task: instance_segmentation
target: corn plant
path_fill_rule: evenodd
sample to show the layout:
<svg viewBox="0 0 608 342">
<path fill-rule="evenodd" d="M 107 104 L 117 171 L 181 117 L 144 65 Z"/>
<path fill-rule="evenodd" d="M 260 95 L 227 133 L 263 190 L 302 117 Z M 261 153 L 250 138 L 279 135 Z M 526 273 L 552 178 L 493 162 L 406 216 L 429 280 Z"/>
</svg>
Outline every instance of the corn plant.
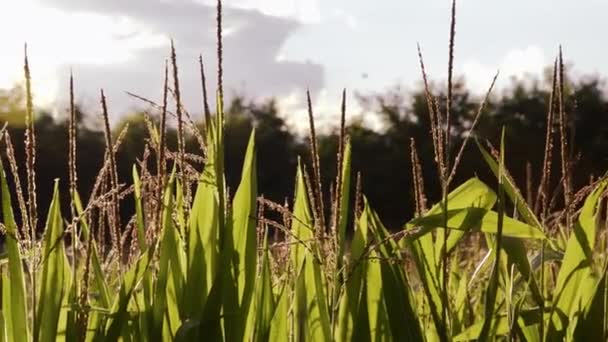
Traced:
<svg viewBox="0 0 608 342">
<path fill-rule="evenodd" d="M 5 250 L 1 270 L 1 340 L 6 341 L 192 341 L 424 341 L 513 340 L 542 341 L 605 340 L 608 335 L 608 263 L 599 243 L 605 240 L 599 233 L 607 177 L 602 177 L 576 193 L 572 188 L 564 98 L 564 71 L 561 50 L 554 70 L 553 93 L 549 104 L 546 155 L 553 153 L 554 115 L 558 115 L 564 208 L 552 213 L 548 186 L 551 158 L 545 157 L 543 174 L 535 204 L 525 198 L 509 174 L 504 134 L 499 149 L 475 140 L 481 158 L 497 178 L 496 191 L 476 177 L 454 187 L 451 182 L 469 138 L 465 139 L 456 156 L 450 156 L 450 116 L 455 14 L 453 2 L 450 34 L 449 85 L 447 111 L 442 112 L 430 90 L 420 47 L 419 53 L 432 127 L 431 135 L 443 192 L 441 200 L 428 208 L 415 141 L 411 145 L 413 191 L 416 201 L 416 214 L 400 231 L 389 232 L 365 196 L 359 179 L 353 183 L 352 150 L 345 124 L 346 96 L 343 92 L 336 172 L 331 199 L 326 201 L 321 180 L 317 139 L 311 98 L 308 93 L 311 166 L 300 160 L 294 181 L 293 208 L 266 200 L 258 193 L 255 131 L 251 132 L 244 159 L 240 183 L 233 195 L 229 194 L 224 174 L 224 123 L 222 70 L 220 66 L 215 116 L 209 111 L 203 62 L 200 58 L 205 118 L 203 129 L 199 130 L 181 106 L 176 51 L 171 45 L 171 58 L 164 70 L 163 104 L 156 105 L 161 120 L 148 119 L 149 143 L 143 158 L 132 169 L 132 185 L 119 184 L 114 156 L 125 132 L 113 137 L 109 126 L 107 101 L 101 92 L 106 148 L 104 161 L 90 198 L 84 203 L 77 190 L 75 114 L 72 77 L 70 83 L 69 218 L 61 213 L 60 195 L 64 186 L 57 180 L 41 237 L 37 233 L 34 113 L 27 56 L 25 61 L 26 99 L 27 192 L 22 191 L 9 133 L 2 131 L 10 168 L 0 162 L 0 183 Z M 169 114 L 177 118 L 178 144 L 174 152 L 167 147 L 166 128 Z M 128 223 L 122 223 L 118 212 L 126 194 L 132 194 L 136 213 Z M 203 153 L 193 156 L 186 153 L 183 141 L 188 132 L 196 136 Z M 221 2 L 218 2 L 218 61 L 222 61 L 221 28 Z M 471 131 L 484 111 L 485 100 L 481 103 Z M 268 211 L 276 211 L 283 220 L 267 218 Z M 6 170 L 10 170 L 14 186 L 10 188 Z M 175 111 L 170 110 L 169 97 L 175 99 Z M 201 172 L 193 164 L 202 160 Z"/>
</svg>

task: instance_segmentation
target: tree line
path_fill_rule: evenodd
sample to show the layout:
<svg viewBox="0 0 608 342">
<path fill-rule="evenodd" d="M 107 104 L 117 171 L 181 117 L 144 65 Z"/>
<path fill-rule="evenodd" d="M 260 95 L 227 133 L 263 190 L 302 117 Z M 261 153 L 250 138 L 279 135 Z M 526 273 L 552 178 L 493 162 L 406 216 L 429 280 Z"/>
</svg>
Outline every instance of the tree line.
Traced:
<svg viewBox="0 0 608 342">
<path fill-rule="evenodd" d="M 352 161 L 353 175 L 360 172 L 363 191 L 386 225 L 397 230 L 414 213 L 411 167 L 409 155 L 413 138 L 422 166 L 424 185 L 430 202 L 439 201 L 440 190 L 434 158 L 426 96 L 422 88 L 405 93 L 396 88 L 376 94 L 361 94 L 356 99 L 366 114 L 348 113 L 351 118 L 346 129 L 352 144 Z M 258 185 L 260 195 L 279 203 L 290 202 L 298 158 L 309 164 L 308 137 L 297 136 L 286 124 L 285 118 L 289 113 L 282 112 L 274 99 L 257 103 L 238 96 L 226 106 L 225 139 L 226 182 L 229 189 L 235 189 L 239 179 L 246 145 L 252 128 L 256 130 Z M 508 87 L 491 95 L 473 134 L 480 142 L 488 141 L 497 146 L 502 126 L 506 129 L 506 165 L 518 185 L 532 197 L 542 174 L 547 114 L 551 84 L 545 80 L 513 80 Z M 608 101 L 601 76 L 591 76 L 569 81 L 567 85 L 566 108 L 570 152 L 574 158 L 574 184 L 586 185 L 590 178 L 603 175 L 608 168 Z M 37 155 L 37 196 L 40 217 L 44 217 L 52 196 L 53 180 L 58 179 L 67 190 L 68 166 L 68 121 L 43 110 L 36 113 Z M 96 111 L 77 108 L 77 161 L 80 195 L 87 199 L 104 159 L 105 147 L 103 132 L 98 129 Z M 116 158 L 120 181 L 130 185 L 132 164 L 142 162 L 148 139 L 147 120 L 158 120 L 158 109 L 145 108 L 140 111 L 124 117 L 115 125 L 113 135 L 116 140 L 127 123 Z M 0 90 L 0 122 L 7 122 L 7 130 L 11 137 L 21 181 L 25 180 L 24 158 L 24 98 L 22 89 Z M 461 79 L 454 89 L 451 136 L 454 155 L 469 130 L 477 112 L 481 98 L 474 96 Z M 494 178 L 483 161 L 475 143 L 470 143 L 464 153 L 453 184 L 457 184 L 475 175 L 492 185 Z M 335 177 L 338 129 L 318 136 L 323 181 L 328 186 Z M 188 134 L 186 146 L 188 152 L 201 155 L 202 151 L 195 134 Z M 362 115 L 372 116 L 381 123 L 381 129 L 373 129 L 364 125 Z M 130 200 L 125 198 L 120 213 L 128 220 L 134 211 Z M 175 148 L 177 134 L 174 127 L 168 127 L 169 148 Z M 558 169 L 551 181 L 558 193 L 560 173 Z M 446 96 L 439 90 L 435 92 L 440 107 Z M 66 189 L 62 203 L 70 203 Z M 200 170 L 203 165 L 194 161 L 194 166 Z M 554 155 L 557 166 L 559 158 L 557 151 Z M 202 128 L 201 123 L 195 123 L 196 129 Z M 327 186 L 324 190 L 329 196 L 330 190 Z M 7 147 L 3 140 L 2 149 Z"/>
</svg>

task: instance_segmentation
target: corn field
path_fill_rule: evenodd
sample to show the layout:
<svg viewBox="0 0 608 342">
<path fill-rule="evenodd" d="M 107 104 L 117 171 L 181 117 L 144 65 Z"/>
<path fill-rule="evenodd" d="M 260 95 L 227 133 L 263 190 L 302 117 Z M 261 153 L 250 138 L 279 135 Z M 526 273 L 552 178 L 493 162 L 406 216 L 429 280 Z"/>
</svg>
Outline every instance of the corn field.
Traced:
<svg viewBox="0 0 608 342">
<path fill-rule="evenodd" d="M 73 79 L 69 79 L 71 100 L 69 170 L 67 185 L 57 181 L 44 225 L 38 223 L 36 200 L 36 140 L 30 70 L 26 54 L 24 69 L 27 95 L 26 166 L 17 165 L 8 130 L 2 132 L 5 154 L 1 167 L 2 234 L 6 237 L 1 262 L 1 341 L 409 341 L 570 341 L 577 340 L 604 341 L 608 338 L 607 243 L 603 198 L 608 184 L 607 177 L 594 178 L 582 189 L 572 189 L 572 164 L 564 105 L 564 67 L 560 50 L 553 72 L 553 89 L 548 109 L 544 169 L 535 194 L 521 192 L 507 171 L 508 145 L 493 146 L 474 138 L 474 127 L 485 108 L 482 101 L 469 135 L 461 146 L 452 146 L 449 135 L 455 30 L 455 3 L 452 8 L 447 104 L 440 106 L 430 90 L 420 48 L 420 65 L 426 90 L 436 165 L 440 179 L 423 180 L 415 142 L 411 140 L 412 187 L 416 200 L 416 215 L 399 232 L 388 231 L 366 199 L 356 171 L 351 169 L 351 147 L 345 126 L 347 97 L 343 95 L 336 178 L 327 193 L 321 180 L 315 124 L 309 93 L 310 164 L 299 161 L 292 205 L 270 202 L 257 192 L 255 131 L 251 132 L 239 185 L 234 194 L 227 188 L 224 173 L 224 124 L 222 76 L 221 1 L 217 15 L 219 78 L 215 114 L 208 109 L 204 69 L 201 61 L 205 115 L 204 130 L 199 130 L 182 106 L 175 47 L 164 70 L 163 102 L 156 105 L 159 120 L 148 119 L 148 146 L 140 161 L 132 166 L 132 184 L 120 184 L 114 156 L 124 132 L 114 136 L 110 130 L 106 97 L 101 93 L 106 145 L 105 160 L 90 198 L 83 203 L 77 190 L 78 177 Z M 495 174 L 496 184 L 491 186 L 474 177 L 461 184 L 451 184 L 465 147 L 479 149 L 479 159 Z M 429 206 L 423 183 L 430 181 L 442 183 L 442 200 Z M 120 204 L 133 198 L 137 213 L 127 222 L 120 222 Z M 167 148 L 166 128 L 172 118 L 176 123 L 178 134 L 177 150 Z M 196 155 L 185 153 L 185 135 L 195 135 L 203 153 Z M 557 190 L 548 188 L 552 170 L 562 176 Z M 60 196 L 69 192 L 70 213 L 62 214 Z M 28 175 L 23 188 L 17 172 L 18 167 L 25 167 Z M 553 152 L 561 155 L 561 165 L 551 165 Z"/>
</svg>

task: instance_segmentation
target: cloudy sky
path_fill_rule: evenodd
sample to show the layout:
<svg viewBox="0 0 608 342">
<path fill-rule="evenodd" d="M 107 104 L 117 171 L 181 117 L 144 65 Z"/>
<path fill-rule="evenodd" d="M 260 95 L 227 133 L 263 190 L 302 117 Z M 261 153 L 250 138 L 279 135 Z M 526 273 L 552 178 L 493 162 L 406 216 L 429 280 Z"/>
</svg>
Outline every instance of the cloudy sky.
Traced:
<svg viewBox="0 0 608 342">
<path fill-rule="evenodd" d="M 330 118 L 338 111 L 340 90 L 345 87 L 350 93 L 381 91 L 397 84 L 412 89 L 420 81 L 415 43 L 420 42 L 431 77 L 440 81 L 445 79 L 450 0 L 224 0 L 226 94 L 237 94 L 256 99 L 276 97 L 294 125 L 301 119 L 305 88 L 311 88 L 318 117 Z M 22 79 L 23 42 L 27 42 L 32 67 L 36 104 L 64 109 L 69 69 L 73 70 L 76 79 L 78 102 L 96 109 L 99 88 L 104 88 L 110 99 L 110 109 L 114 118 L 143 105 L 124 93 L 130 91 L 154 99 L 161 98 L 163 60 L 168 56 L 170 37 L 175 40 L 185 101 L 191 112 L 199 113 L 201 106 L 197 55 L 202 52 L 210 75 L 215 73 L 215 35 L 214 0 L 5 0 L 0 7 L 0 29 L 3 45 L 0 51 L 0 88 L 10 87 Z M 481 92 L 487 87 L 495 71 L 500 68 L 502 85 L 508 84 L 509 77 L 528 74 L 538 75 L 551 62 L 559 44 L 563 45 L 567 60 L 574 64 L 574 74 L 600 73 L 608 75 L 607 50 L 600 37 L 608 30 L 608 22 L 603 18 L 608 11 L 608 0 L 510 0 L 459 0 L 457 8 L 456 70 L 474 90 Z M 210 77 L 210 87 L 214 90 L 215 77 Z"/>
</svg>

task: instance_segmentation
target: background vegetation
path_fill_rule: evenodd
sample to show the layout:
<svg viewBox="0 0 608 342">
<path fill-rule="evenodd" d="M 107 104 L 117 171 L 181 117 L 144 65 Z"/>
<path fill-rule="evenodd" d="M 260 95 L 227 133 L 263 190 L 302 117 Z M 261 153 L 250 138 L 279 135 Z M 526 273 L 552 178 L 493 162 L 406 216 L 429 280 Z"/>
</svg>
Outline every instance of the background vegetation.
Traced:
<svg viewBox="0 0 608 342">
<path fill-rule="evenodd" d="M 439 200 L 441 189 L 438 183 L 430 180 L 437 179 L 432 143 L 428 138 L 430 129 L 424 88 L 407 93 L 396 87 L 379 94 L 363 94 L 357 99 L 368 115 L 376 117 L 384 127 L 379 131 L 365 126 L 359 113 L 348 113 L 353 120 L 347 127 L 353 147 L 357 152 L 353 157 L 353 172 L 361 174 L 366 195 L 386 225 L 392 230 L 397 230 L 413 215 L 414 201 L 411 189 L 411 164 L 409 158 L 410 138 L 416 139 L 429 198 Z M 283 120 L 291 114 L 281 111 L 273 99 L 260 103 L 251 102 L 244 98 L 236 98 L 226 106 L 226 178 L 229 189 L 236 189 L 240 175 L 239 171 L 250 132 L 255 126 L 257 134 L 259 193 L 280 204 L 291 197 L 298 155 L 308 160 L 307 138 L 293 132 Z M 527 79 L 513 80 L 510 86 L 492 95 L 474 133 L 481 141 L 486 139 L 497 145 L 501 126 L 507 127 L 505 140 L 510 152 L 507 164 L 517 184 L 525 189 L 528 167 L 533 183 L 541 179 L 547 108 L 551 90 L 550 75 L 543 80 Z M 587 183 L 591 175 L 600 176 L 608 167 L 608 96 L 603 79 L 599 76 L 588 76 L 568 82 L 568 127 L 573 133 L 571 143 L 576 171 L 574 182 L 579 186 Z M 67 180 L 67 112 L 61 112 L 57 118 L 42 110 L 36 116 L 39 155 L 37 161 L 41 170 L 37 182 L 39 203 L 50 203 L 53 179 Z M 103 159 L 104 143 L 100 109 L 78 109 L 79 191 L 87 199 Z M 144 111 L 158 120 L 158 113 L 143 104 L 141 112 L 125 116 L 112 130 L 116 135 L 128 123 L 129 128 L 117 153 L 117 165 L 122 182 L 129 182 L 131 167 L 143 154 L 148 139 Z M 454 146 L 459 146 L 472 123 L 481 98 L 472 95 L 462 79 L 454 88 L 453 126 Z M 7 129 L 13 137 L 23 137 L 24 91 L 18 87 L 0 92 L 0 121 L 10 123 Z M 324 184 L 335 178 L 338 125 L 328 133 L 319 135 L 319 150 Z M 455 180 L 459 184 L 473 174 L 490 183 L 493 178 L 480 159 L 474 146 L 468 146 Z M 23 139 L 15 139 L 16 159 L 21 164 L 25 159 Z M 129 201 L 121 206 L 125 220 L 135 212 Z M 194 137 L 189 136 L 186 143 L 189 151 L 200 154 Z M 175 147 L 176 127 L 168 127 L 169 145 Z M 438 99 L 445 99 L 445 93 L 437 91 Z M 560 183 L 555 173 L 551 184 Z"/>
<path fill-rule="evenodd" d="M 291 135 L 273 102 L 255 105 L 238 98 L 225 107 L 222 79 L 222 10 L 218 0 L 217 23 L 219 69 L 215 113 L 209 110 L 202 65 L 204 122 L 196 123 L 182 106 L 176 52 L 172 44 L 165 72 L 162 102 L 128 118 L 111 130 L 105 95 L 101 90 L 101 120 L 83 113 L 74 105 L 72 77 L 68 120 L 62 121 L 34 111 L 27 52 L 24 67 L 25 91 L 11 90 L 0 99 L 6 125 L 1 131 L 3 151 L 0 167 L 0 188 L 4 250 L 0 257 L 0 341 L 196 341 L 469 341 L 509 340 L 542 341 L 607 340 L 608 334 L 608 240 L 606 215 L 605 129 L 606 100 L 598 79 L 568 81 L 561 48 L 547 84 L 515 85 L 500 96 L 487 96 L 477 104 L 462 85 L 453 79 L 456 5 L 452 3 L 447 92 L 430 88 L 420 51 L 424 89 L 405 96 L 397 92 L 360 98 L 385 125 L 382 133 L 371 130 L 357 121 L 346 127 L 347 102 L 343 96 L 339 130 L 326 136 L 318 135 L 308 92 L 309 134 L 305 139 Z"/>
</svg>

